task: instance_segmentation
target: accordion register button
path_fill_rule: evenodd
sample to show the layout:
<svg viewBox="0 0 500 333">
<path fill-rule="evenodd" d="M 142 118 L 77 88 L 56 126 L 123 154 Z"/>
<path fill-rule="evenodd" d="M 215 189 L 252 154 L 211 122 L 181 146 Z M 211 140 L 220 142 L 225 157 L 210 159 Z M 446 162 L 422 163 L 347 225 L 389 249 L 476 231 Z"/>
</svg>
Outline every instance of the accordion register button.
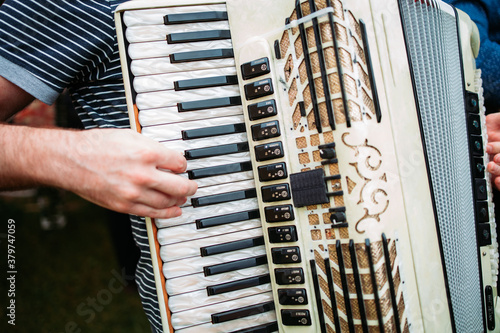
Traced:
<svg viewBox="0 0 500 333">
<path fill-rule="evenodd" d="M 277 115 L 277 111 L 276 104 L 274 99 L 266 101 L 252 104 L 248 106 L 248 111 L 250 120 L 256 120 Z"/>
<path fill-rule="evenodd" d="M 301 257 L 299 247 L 284 247 L 280 248 L 273 248 L 271 249 L 272 259 L 274 264 L 285 264 L 300 263 L 301 261 Z"/>
<path fill-rule="evenodd" d="M 310 312 L 307 310 L 290 310 L 286 309 L 288 310 L 281 310 L 281 315 L 283 324 L 287 326 L 310 326 L 311 324 Z"/>
<path fill-rule="evenodd" d="M 258 161 L 264 161 L 283 157 L 284 156 L 284 152 L 283 147 L 281 142 L 275 142 L 271 143 L 257 146 L 254 147 L 255 151 L 256 159 Z"/>
<path fill-rule="evenodd" d="M 291 288 L 287 289 L 278 289 L 278 295 L 279 303 L 282 305 L 303 305 L 308 304 L 307 294 L 306 289 L 300 288 Z"/>
<path fill-rule="evenodd" d="M 289 185 L 287 184 L 276 184 L 278 185 L 274 185 L 264 186 L 261 188 L 262 198 L 264 202 L 273 202 L 278 201 L 287 200 L 291 198 Z"/>
<path fill-rule="evenodd" d="M 289 226 L 273 227 L 269 227 L 268 230 L 269 239 L 270 243 L 275 243 L 294 242 L 298 240 L 296 228 L 296 227 L 291 225 Z"/>
<path fill-rule="evenodd" d="M 265 207 L 265 216 L 266 222 L 279 222 L 290 221 L 294 220 L 294 215 L 292 205 L 282 205 L 278 206 L 273 206 Z"/>
<path fill-rule="evenodd" d="M 479 99 L 477 94 L 467 91 L 466 94 L 466 110 L 471 113 L 479 113 Z"/>
<path fill-rule="evenodd" d="M 280 285 L 300 284 L 304 283 L 304 274 L 303 269 L 299 267 L 300 268 L 279 268 L 275 269 L 275 273 L 276 283 Z"/>
<path fill-rule="evenodd" d="M 267 122 L 254 125 L 251 126 L 252 137 L 254 141 L 256 141 L 263 140 L 280 136 L 280 132 L 279 123 L 278 121 L 270 121 L 272 122 Z"/>
<path fill-rule="evenodd" d="M 269 181 L 288 178 L 287 177 L 287 171 L 285 163 L 276 163 L 274 164 L 266 165 L 258 167 L 259 180 L 262 181 Z"/>
<path fill-rule="evenodd" d="M 270 72 L 269 59 L 266 57 L 249 62 L 245 63 L 241 65 L 241 71 L 243 79 L 247 80 L 258 76 L 264 75 Z"/>
<path fill-rule="evenodd" d="M 244 85 L 245 95 L 247 100 L 251 100 L 262 97 L 270 95 L 274 93 L 273 87 L 271 79 L 266 79 Z"/>
</svg>

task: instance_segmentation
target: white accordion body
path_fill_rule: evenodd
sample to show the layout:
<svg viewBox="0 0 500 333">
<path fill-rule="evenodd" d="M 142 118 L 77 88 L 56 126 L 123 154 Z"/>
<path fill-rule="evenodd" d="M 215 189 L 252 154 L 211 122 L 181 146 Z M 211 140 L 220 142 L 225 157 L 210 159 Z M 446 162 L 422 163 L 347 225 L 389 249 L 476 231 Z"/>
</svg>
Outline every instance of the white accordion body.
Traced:
<svg viewBox="0 0 500 333">
<path fill-rule="evenodd" d="M 437 0 L 293 0 L 140 0 L 123 3 L 116 11 L 117 32 L 132 127 L 169 148 L 184 152 L 189 166 L 184 176 L 198 181 L 199 190 L 184 206 L 181 218 L 147 220 L 164 332 L 498 332 L 497 297 L 498 251 L 489 177 L 484 167 L 488 161 L 480 73 L 474 61 L 480 46 L 477 28 L 465 14 Z"/>
</svg>

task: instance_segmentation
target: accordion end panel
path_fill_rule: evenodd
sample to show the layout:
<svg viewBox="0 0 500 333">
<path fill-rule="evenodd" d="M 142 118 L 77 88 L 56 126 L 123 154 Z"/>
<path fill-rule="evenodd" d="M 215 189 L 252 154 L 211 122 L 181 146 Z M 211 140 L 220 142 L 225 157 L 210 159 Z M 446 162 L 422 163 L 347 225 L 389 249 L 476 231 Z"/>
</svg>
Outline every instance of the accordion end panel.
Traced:
<svg viewBox="0 0 500 333">
<path fill-rule="evenodd" d="M 487 156 L 483 148 L 470 151 L 480 137 L 485 141 L 485 128 L 469 142 L 467 118 L 484 125 L 479 72 L 473 66 L 477 47 L 473 24 L 460 14 L 458 35 L 455 10 L 438 1 L 422 2 L 407 1 L 288 0 L 164 1 L 127 2 L 117 10 L 117 30 L 131 121 L 141 133 L 185 154 L 189 164 L 185 176 L 198 181 L 199 191 L 183 206 L 183 217 L 147 222 L 164 330 L 184 332 L 475 332 L 496 330 L 498 256 L 490 185 L 469 168 Z M 453 161 L 461 165 L 451 168 L 440 160 Z M 450 148 L 440 155 L 439 146 Z"/>
</svg>

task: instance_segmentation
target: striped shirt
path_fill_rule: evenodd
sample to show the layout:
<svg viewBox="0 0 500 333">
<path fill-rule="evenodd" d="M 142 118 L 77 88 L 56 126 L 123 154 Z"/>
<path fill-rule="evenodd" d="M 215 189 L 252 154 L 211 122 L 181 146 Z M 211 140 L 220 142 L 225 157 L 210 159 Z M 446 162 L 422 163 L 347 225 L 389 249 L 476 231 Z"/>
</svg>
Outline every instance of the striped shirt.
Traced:
<svg viewBox="0 0 500 333">
<path fill-rule="evenodd" d="M 114 10 L 123 0 L 74 0 L 70 1 L 50 0 L 7 0 L 0 8 L 0 75 L 22 88 L 36 98 L 48 104 L 52 104 L 64 89 L 68 88 L 74 104 L 85 128 L 127 128 L 129 125 L 113 17 Z M 161 324 L 146 229 L 143 218 L 131 217 L 132 228 L 135 241 L 141 250 L 141 254 L 136 272 L 136 280 L 145 311 L 154 331 L 161 331 Z"/>
</svg>

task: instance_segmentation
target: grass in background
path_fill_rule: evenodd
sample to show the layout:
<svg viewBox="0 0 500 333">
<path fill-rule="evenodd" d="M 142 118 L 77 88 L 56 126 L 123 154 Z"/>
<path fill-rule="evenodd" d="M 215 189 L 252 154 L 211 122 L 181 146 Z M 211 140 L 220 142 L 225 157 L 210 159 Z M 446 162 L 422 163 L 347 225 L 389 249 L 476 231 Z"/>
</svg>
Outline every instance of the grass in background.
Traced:
<svg viewBox="0 0 500 333">
<path fill-rule="evenodd" d="M 41 229 L 39 210 L 34 197 L 24 198 L 0 197 L 0 332 L 35 332 L 52 333 L 69 332 L 73 333 L 84 332 L 126 332 L 136 333 L 151 332 L 136 290 L 126 281 L 121 278 L 122 270 L 119 266 L 111 240 L 107 222 L 106 211 L 70 193 L 64 193 L 64 212 L 68 223 L 64 228 L 46 231 Z M 7 279 L 7 245 L 6 238 L 8 219 L 15 220 L 16 289 L 15 293 L 16 311 L 15 326 L 8 325 L 7 313 L 8 299 L 7 294 L 9 287 Z"/>
</svg>

